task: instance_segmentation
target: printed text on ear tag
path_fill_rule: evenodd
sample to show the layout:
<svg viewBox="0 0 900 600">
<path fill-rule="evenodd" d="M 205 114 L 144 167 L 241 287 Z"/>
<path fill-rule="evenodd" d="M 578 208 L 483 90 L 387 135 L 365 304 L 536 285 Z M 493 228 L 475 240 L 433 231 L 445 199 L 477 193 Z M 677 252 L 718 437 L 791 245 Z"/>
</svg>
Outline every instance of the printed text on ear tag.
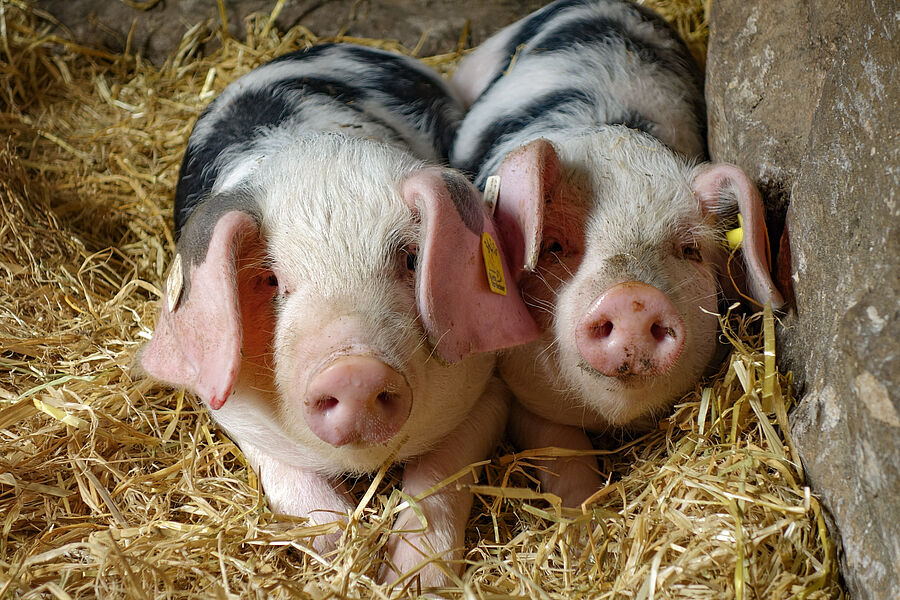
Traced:
<svg viewBox="0 0 900 600">
<path fill-rule="evenodd" d="M 483 257 L 489 286 L 492 292 L 505 296 L 507 292 L 500 253 L 495 241 L 488 232 L 482 232 L 482 243 Z"/>
<path fill-rule="evenodd" d="M 490 214 L 494 214 L 499 196 L 500 186 L 500 176 L 494 175 L 487 178 L 485 185 L 484 200 Z"/>
<path fill-rule="evenodd" d="M 183 275 L 182 260 L 180 254 L 176 254 L 170 269 L 166 282 L 166 295 L 170 312 L 174 313 L 183 288 Z"/>
</svg>

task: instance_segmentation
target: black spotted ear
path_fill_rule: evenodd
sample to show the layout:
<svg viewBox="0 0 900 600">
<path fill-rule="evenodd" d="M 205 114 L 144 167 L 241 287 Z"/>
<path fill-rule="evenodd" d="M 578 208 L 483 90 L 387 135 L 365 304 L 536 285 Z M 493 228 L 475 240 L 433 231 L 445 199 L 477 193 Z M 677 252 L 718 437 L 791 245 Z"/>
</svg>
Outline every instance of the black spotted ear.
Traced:
<svg viewBox="0 0 900 600">
<path fill-rule="evenodd" d="M 403 183 L 402 194 L 407 204 L 419 211 L 425 231 L 419 245 L 416 295 L 420 316 L 438 355 L 452 364 L 473 353 L 493 351 L 522 344 L 535 339 L 539 333 L 512 277 L 497 233 L 483 206 L 480 193 L 461 175 L 453 171 L 431 168 L 415 172 Z"/>
<path fill-rule="evenodd" d="M 762 305 L 769 301 L 775 309 L 782 307 L 785 301 L 770 277 L 769 251 L 764 208 L 759 191 L 742 170 L 733 165 L 725 163 L 700 165 L 695 173 L 691 186 L 704 212 L 718 216 L 735 212 L 727 205 L 736 203 L 741 219 L 742 238 L 741 249 L 745 268 L 746 284 L 753 299 Z"/>
<path fill-rule="evenodd" d="M 210 214 L 198 208 L 183 230 L 156 326 L 151 340 L 141 351 L 139 362 L 144 371 L 153 378 L 175 385 L 186 387 L 197 394 L 213 409 L 220 408 L 231 393 L 241 365 L 242 354 L 261 355 L 268 346 L 275 325 L 270 306 L 275 289 L 270 283 L 271 273 L 263 268 L 265 252 L 256 220 L 248 213 L 238 210 Z"/>
</svg>

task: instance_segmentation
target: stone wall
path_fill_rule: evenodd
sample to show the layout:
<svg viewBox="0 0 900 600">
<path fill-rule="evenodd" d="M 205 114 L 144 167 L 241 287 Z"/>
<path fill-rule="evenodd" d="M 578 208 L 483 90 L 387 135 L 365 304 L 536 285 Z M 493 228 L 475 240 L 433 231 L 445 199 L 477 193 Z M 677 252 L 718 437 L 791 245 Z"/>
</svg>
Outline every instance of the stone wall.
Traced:
<svg viewBox="0 0 900 600">
<path fill-rule="evenodd" d="M 854 598 L 900 598 L 900 287 L 900 12 L 895 1 L 784 0 L 776 1 L 715 0 L 711 7 L 711 29 L 707 73 L 711 153 L 714 159 L 733 162 L 745 169 L 764 191 L 775 231 L 785 219 L 790 241 L 790 260 L 782 256 L 795 297 L 795 309 L 785 316 L 778 336 L 782 367 L 792 369 L 803 400 L 792 416 L 792 433 L 800 450 L 809 481 L 831 515 L 833 532 L 841 541 L 843 575 Z"/>
</svg>

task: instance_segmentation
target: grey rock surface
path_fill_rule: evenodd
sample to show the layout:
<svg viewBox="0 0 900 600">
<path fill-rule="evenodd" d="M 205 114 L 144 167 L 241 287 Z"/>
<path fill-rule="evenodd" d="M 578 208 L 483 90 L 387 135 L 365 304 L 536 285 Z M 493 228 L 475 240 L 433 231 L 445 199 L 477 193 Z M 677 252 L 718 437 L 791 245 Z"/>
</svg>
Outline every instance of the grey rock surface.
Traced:
<svg viewBox="0 0 900 600">
<path fill-rule="evenodd" d="M 791 245 L 790 277 L 796 300 L 795 310 L 785 316 L 778 335 L 781 367 L 793 370 L 803 399 L 791 416 L 792 428 L 811 485 L 831 514 L 834 532 L 842 543 L 842 572 L 853 598 L 900 599 L 900 324 L 900 125 L 900 10 L 891 0 L 847 3 L 836 0 L 757 2 L 718 0 L 712 4 L 707 80 L 712 158 L 730 161 L 744 168 L 763 190 L 775 228 L 785 217 Z"/>
<path fill-rule="evenodd" d="M 478 45 L 492 33 L 547 2 L 540 0 L 286 0 L 275 21 L 275 26 L 282 32 L 299 23 L 323 38 L 343 33 L 349 36 L 394 39 L 411 49 L 422 43 L 418 56 L 425 56 L 454 51 L 467 21 L 470 21 L 470 45 Z M 190 26 L 208 20 L 217 27 L 221 23 L 217 0 L 147 0 L 130 2 L 82 0 L 37 0 L 35 4 L 55 17 L 78 42 L 120 51 L 125 48 L 133 24 L 130 47 L 156 64 L 161 64 L 177 46 Z M 225 0 L 229 34 L 239 38 L 244 35 L 244 18 L 253 13 L 272 14 L 276 0 Z M 132 6 L 150 6 L 145 11 Z"/>
</svg>

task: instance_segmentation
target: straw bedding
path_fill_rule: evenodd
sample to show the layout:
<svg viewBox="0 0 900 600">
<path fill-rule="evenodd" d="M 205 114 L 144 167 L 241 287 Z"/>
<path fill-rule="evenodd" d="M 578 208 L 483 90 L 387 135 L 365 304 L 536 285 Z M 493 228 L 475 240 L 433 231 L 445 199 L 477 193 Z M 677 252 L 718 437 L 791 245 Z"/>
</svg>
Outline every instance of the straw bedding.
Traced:
<svg viewBox="0 0 900 600">
<path fill-rule="evenodd" d="M 165 269 L 172 254 L 171 200 L 184 143 L 203 106 L 226 84 L 266 59 L 320 40 L 302 27 L 279 33 L 270 14 L 249 19 L 244 43 L 226 36 L 214 24 L 198 24 L 164 66 L 157 68 L 128 52 L 116 56 L 49 35 L 51 18 L 16 0 L 0 1 L 0 238 L 0 598 L 381 598 L 415 596 L 420 590 L 415 572 L 406 576 L 403 589 L 388 590 L 374 582 L 393 515 L 405 501 L 395 489 L 395 469 L 355 482 L 360 503 L 334 556 L 318 556 L 308 545 L 312 537 L 337 530 L 337 525 L 310 527 L 304 520 L 271 514 L 255 477 L 237 447 L 219 431 L 193 397 L 131 378 L 130 365 L 136 350 L 151 333 Z M 786 428 L 786 412 L 794 401 L 789 377 L 775 370 L 772 315 L 723 318 L 731 355 L 719 374 L 682 399 L 656 431 L 638 438 L 623 436 L 598 453 L 609 482 L 583 510 L 559 510 L 553 498 L 536 493 L 530 475 L 553 450 L 516 454 L 506 445 L 480 467 L 463 577 L 444 596 L 472 598 L 840 598 L 834 546 L 827 536 L 819 503 L 806 485 Z M 662 0 L 654 4 L 677 23 L 702 58 L 705 37 L 702 1 Z M 451 70 L 458 54 L 426 59 L 443 70 Z M 204 57 L 200 48 L 211 36 L 221 39 L 221 47 Z M 365 42 L 396 48 L 388 41 Z"/>
</svg>

